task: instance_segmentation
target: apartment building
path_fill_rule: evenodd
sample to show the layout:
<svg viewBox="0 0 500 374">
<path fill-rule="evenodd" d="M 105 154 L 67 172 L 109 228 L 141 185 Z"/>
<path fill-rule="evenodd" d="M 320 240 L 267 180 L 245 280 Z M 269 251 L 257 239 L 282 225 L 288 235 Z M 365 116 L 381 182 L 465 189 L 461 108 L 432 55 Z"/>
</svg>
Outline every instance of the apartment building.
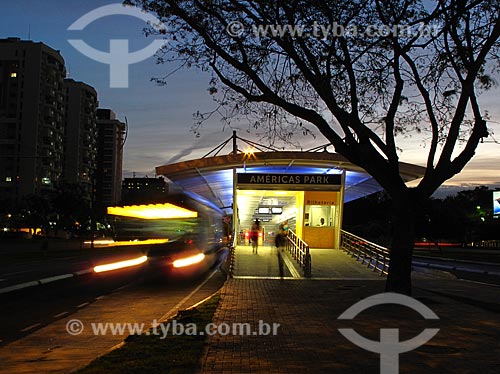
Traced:
<svg viewBox="0 0 500 374">
<path fill-rule="evenodd" d="M 28 195 L 33 194 L 40 196 L 52 192 L 59 182 L 77 183 L 84 186 L 86 199 L 91 199 L 94 186 L 94 200 L 102 206 L 116 203 L 121 199 L 123 148 L 126 125 L 117 119 L 115 113 L 108 109 L 98 110 L 98 94 L 94 88 L 85 83 L 66 78 L 65 61 L 59 52 L 42 43 L 14 38 L 0 39 L 0 200 L 11 200 L 15 205 Z"/>
<path fill-rule="evenodd" d="M 97 116 L 98 139 L 97 158 L 96 185 L 96 203 L 100 206 L 107 206 L 117 204 L 121 198 L 123 152 L 126 130 L 126 124 L 118 120 L 115 113 L 109 109 L 97 109 Z"/>
<path fill-rule="evenodd" d="M 63 176 L 64 182 L 81 184 L 85 191 L 85 197 L 90 200 L 93 180 L 96 171 L 97 153 L 97 113 L 98 101 L 96 89 L 82 82 L 78 82 L 71 79 L 65 79 L 64 84 L 66 90 L 65 103 L 64 159 Z"/>
<path fill-rule="evenodd" d="M 122 203 L 127 205 L 136 204 L 156 203 L 164 201 L 168 195 L 169 187 L 164 178 L 160 176 L 161 177 L 155 178 L 142 177 L 140 178 L 124 178 L 122 186 Z"/>
<path fill-rule="evenodd" d="M 0 196 L 18 201 L 21 197 L 31 194 L 41 195 L 53 189 L 55 182 L 61 179 L 63 172 L 64 128 L 65 122 L 65 93 L 64 80 L 66 73 L 64 60 L 60 53 L 42 43 L 21 40 L 17 38 L 0 39 Z"/>
</svg>

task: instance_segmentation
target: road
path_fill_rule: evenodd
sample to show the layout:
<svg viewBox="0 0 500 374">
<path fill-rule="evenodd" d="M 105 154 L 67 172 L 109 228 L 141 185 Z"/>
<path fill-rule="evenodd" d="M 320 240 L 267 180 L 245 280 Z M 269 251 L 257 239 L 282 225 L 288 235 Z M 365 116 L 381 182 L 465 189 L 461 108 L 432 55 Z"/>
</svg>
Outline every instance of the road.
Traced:
<svg viewBox="0 0 500 374">
<path fill-rule="evenodd" d="M 161 321 L 173 316 L 180 310 L 195 304 L 216 292 L 226 280 L 226 276 L 217 268 L 196 277 L 170 278 L 158 273 L 146 273 L 136 270 L 130 270 L 113 273 L 93 274 L 0 295 L 0 317 L 2 321 L 0 329 L 0 355 L 2 362 L 0 373 L 24 372 L 29 373 L 49 372 L 54 373 L 66 373 L 82 367 L 119 344 L 130 334 L 128 330 L 118 333 L 97 334 L 94 326 L 98 324 L 143 325 L 146 332 L 155 321 Z M 75 321 L 83 328 L 76 335 L 70 331 Z"/>
<path fill-rule="evenodd" d="M 64 247 L 58 248 L 53 245 L 49 251 L 45 252 L 40 251 L 38 243 L 30 243 L 22 245 L 15 243 L 12 246 L 0 241 L 0 257 L 2 260 L 0 263 L 0 295 L 3 289 L 15 285 L 27 282 L 59 276 L 66 274 L 71 274 L 91 269 L 96 265 L 139 257 L 143 255 L 142 249 L 133 247 L 127 248 L 123 247 L 115 249 L 98 248 L 94 249 L 73 247 L 65 248 Z"/>
<path fill-rule="evenodd" d="M 431 256 L 414 256 L 413 261 L 414 266 L 436 270 L 444 271 L 452 274 L 458 278 L 470 281 L 486 283 L 496 285 L 500 285 L 500 264 L 480 261 L 470 261 L 458 259 L 454 259 Z"/>
</svg>

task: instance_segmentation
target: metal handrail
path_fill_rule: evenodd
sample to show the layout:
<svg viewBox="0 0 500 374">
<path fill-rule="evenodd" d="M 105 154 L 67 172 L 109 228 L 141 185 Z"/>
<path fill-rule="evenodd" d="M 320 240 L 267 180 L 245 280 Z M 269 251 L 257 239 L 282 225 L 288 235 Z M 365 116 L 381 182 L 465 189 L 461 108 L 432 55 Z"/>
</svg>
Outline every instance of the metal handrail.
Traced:
<svg viewBox="0 0 500 374">
<path fill-rule="evenodd" d="M 288 230 L 286 245 L 286 249 L 298 263 L 301 268 L 303 269 L 305 277 L 311 277 L 311 267 L 312 269 L 310 250 L 309 245 L 299 237 L 298 237 L 296 233 L 291 230 Z"/>
<path fill-rule="evenodd" d="M 492 248 L 500 248 L 500 240 L 478 240 L 480 241 L 475 241 L 471 243 L 472 248 L 473 247 Z"/>
<path fill-rule="evenodd" d="M 388 274 L 390 253 L 389 249 L 366 240 L 343 230 L 341 230 L 341 248 L 348 253 L 358 261 L 377 272 L 379 272 L 381 276 Z"/>
</svg>

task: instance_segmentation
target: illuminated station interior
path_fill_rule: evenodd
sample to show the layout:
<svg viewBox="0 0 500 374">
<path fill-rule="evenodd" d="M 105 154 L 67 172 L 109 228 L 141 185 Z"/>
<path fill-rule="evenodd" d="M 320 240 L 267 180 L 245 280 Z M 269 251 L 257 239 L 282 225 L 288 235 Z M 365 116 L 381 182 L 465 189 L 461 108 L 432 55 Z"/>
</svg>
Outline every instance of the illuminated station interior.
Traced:
<svg viewBox="0 0 500 374">
<path fill-rule="evenodd" d="M 251 150 L 207 157 L 156 167 L 156 174 L 162 175 L 186 190 L 198 194 L 211 201 L 224 210 L 226 214 L 233 217 L 233 225 L 239 244 L 248 244 L 248 233 L 254 221 L 258 218 L 261 224 L 261 242 L 270 244 L 280 224 L 287 222 L 289 228 L 309 244 L 310 248 L 338 248 L 342 223 L 343 205 L 348 202 L 382 190 L 381 186 L 367 173 L 338 154 L 327 151 L 327 146 L 323 146 L 320 151 L 293 152 L 283 151 L 270 151 L 255 152 Z M 416 165 L 400 163 L 401 173 L 407 182 L 423 177 L 424 168 Z"/>
</svg>

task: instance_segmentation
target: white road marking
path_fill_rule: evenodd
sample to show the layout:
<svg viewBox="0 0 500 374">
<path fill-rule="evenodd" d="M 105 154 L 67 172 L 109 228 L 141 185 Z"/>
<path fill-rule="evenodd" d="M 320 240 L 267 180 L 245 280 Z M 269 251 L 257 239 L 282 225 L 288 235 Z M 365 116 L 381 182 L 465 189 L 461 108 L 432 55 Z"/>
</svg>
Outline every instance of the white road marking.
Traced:
<svg viewBox="0 0 500 374">
<path fill-rule="evenodd" d="M 21 332 L 26 332 L 36 328 L 42 325 L 40 324 L 42 323 L 36 323 L 38 324 L 31 325 L 21 330 Z"/>
<path fill-rule="evenodd" d="M 33 272 L 33 270 L 26 270 L 22 271 L 13 272 L 5 273 L 0 274 L 3 276 L 7 276 L 21 274 Z"/>
<path fill-rule="evenodd" d="M 61 275 L 44 278 L 39 280 L 40 284 L 45 284 L 53 282 L 60 280 L 69 278 L 73 277 L 73 274 L 63 274 Z"/>
<path fill-rule="evenodd" d="M 30 281 L 32 282 L 27 282 L 11 286 L 0 289 L 0 294 L 9 292 L 25 288 L 35 286 L 37 286 L 41 284 L 37 281 Z"/>
<path fill-rule="evenodd" d="M 53 316 L 53 318 L 59 318 L 64 316 L 68 314 L 69 314 L 69 312 L 65 312 L 67 311 L 63 312 Z"/>
<path fill-rule="evenodd" d="M 82 308 L 90 304 L 89 302 L 84 302 L 86 303 L 83 303 L 77 306 L 77 308 Z"/>
<path fill-rule="evenodd" d="M 459 281 L 467 282 L 472 283 L 473 283 L 490 286 L 493 287 L 500 288 L 500 286 L 499 284 L 484 282 L 460 278 Z"/>
<path fill-rule="evenodd" d="M 80 276 L 86 274 L 93 273 L 93 269 L 85 269 L 83 270 L 82 270 L 74 272 L 74 273 L 76 276 Z"/>
</svg>

